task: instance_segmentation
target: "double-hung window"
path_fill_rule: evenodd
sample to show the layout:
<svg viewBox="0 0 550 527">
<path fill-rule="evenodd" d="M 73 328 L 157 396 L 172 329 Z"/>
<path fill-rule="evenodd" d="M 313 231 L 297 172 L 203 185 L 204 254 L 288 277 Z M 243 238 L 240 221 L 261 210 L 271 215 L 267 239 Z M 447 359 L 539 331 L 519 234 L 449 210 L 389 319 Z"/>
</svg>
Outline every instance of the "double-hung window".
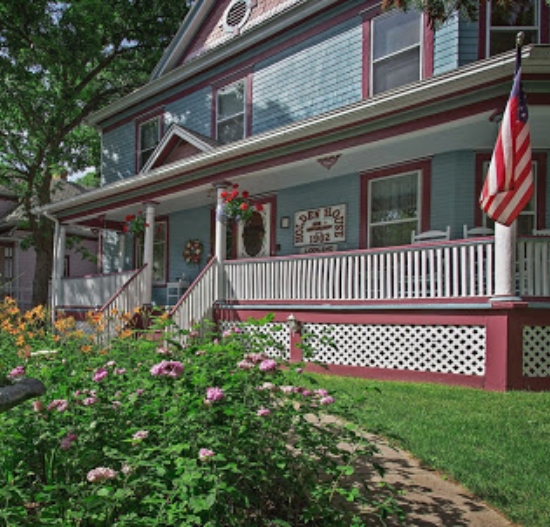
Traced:
<svg viewBox="0 0 550 527">
<path fill-rule="evenodd" d="M 422 17 L 418 11 L 411 10 L 406 12 L 396 11 L 372 19 L 371 64 L 371 94 L 376 94 L 420 79 L 422 70 L 422 36 L 423 32 Z"/>
<path fill-rule="evenodd" d="M 153 118 L 139 124 L 139 135 L 138 139 L 139 143 L 138 148 L 138 170 L 140 170 L 145 164 L 153 152 L 160 141 L 161 133 L 161 119 L 159 115 Z"/>
<path fill-rule="evenodd" d="M 412 230 L 418 230 L 420 224 L 421 174 L 419 170 L 396 175 L 370 180 L 368 194 L 369 198 L 368 209 L 369 213 L 368 222 L 368 247 L 380 247 L 410 244 Z"/>
<path fill-rule="evenodd" d="M 521 2 L 505 3 L 500 3 L 495 0 L 487 3 L 488 11 L 487 22 L 488 26 L 487 31 L 488 36 L 486 53 L 489 57 L 507 51 L 513 50 L 516 45 L 516 36 L 519 31 L 524 32 L 524 44 L 538 43 L 540 38 L 539 31 L 540 0 L 525 0 Z"/>
<path fill-rule="evenodd" d="M 246 126 L 246 79 L 241 79 L 217 90 L 216 99 L 216 138 L 220 143 L 225 144 L 243 139 L 247 135 Z"/>
</svg>

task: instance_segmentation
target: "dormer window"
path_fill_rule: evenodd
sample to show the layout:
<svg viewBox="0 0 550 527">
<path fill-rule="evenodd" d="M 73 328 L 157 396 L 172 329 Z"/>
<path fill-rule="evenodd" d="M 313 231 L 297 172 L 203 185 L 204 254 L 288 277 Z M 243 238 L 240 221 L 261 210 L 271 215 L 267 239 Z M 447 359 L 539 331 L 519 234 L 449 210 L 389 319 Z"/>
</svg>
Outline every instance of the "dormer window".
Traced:
<svg viewBox="0 0 550 527">
<path fill-rule="evenodd" d="M 140 170 L 145 164 L 153 152 L 160 141 L 161 135 L 161 116 L 157 116 L 139 124 L 139 134 L 138 157 L 138 170 Z"/>
<path fill-rule="evenodd" d="M 371 61 L 372 65 L 371 86 L 371 94 L 376 94 L 420 79 L 422 68 L 421 58 L 422 26 L 422 18 L 419 12 L 412 10 L 405 12 L 397 11 L 374 18 L 372 22 L 372 30 Z"/>
<path fill-rule="evenodd" d="M 488 14 L 487 18 L 488 30 L 487 48 L 486 51 L 487 56 L 491 56 L 508 51 L 513 50 L 516 45 L 516 34 L 521 31 L 524 33 L 524 44 L 534 44 L 539 43 L 539 25 L 540 5 L 538 0 L 524 0 L 526 1 L 510 4 L 506 3 L 502 4 L 495 2 L 488 2 Z"/>
<path fill-rule="evenodd" d="M 216 137 L 219 143 L 225 144 L 243 139 L 246 135 L 246 79 L 241 79 L 217 90 L 216 103 Z"/>
</svg>

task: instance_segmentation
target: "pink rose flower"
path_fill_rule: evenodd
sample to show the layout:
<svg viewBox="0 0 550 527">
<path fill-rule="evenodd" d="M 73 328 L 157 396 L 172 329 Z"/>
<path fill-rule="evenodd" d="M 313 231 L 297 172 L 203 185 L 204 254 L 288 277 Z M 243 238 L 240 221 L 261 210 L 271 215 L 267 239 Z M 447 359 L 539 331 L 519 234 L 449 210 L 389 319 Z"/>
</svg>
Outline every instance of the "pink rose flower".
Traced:
<svg viewBox="0 0 550 527">
<path fill-rule="evenodd" d="M 26 369 L 22 366 L 18 366 L 13 369 L 12 369 L 8 375 L 11 379 L 23 376 L 26 374 Z"/>
<path fill-rule="evenodd" d="M 213 402 L 222 400 L 224 397 L 224 393 L 222 389 L 218 387 L 209 387 L 206 391 L 206 400 L 209 401 Z"/>
<path fill-rule="evenodd" d="M 260 371 L 265 372 L 272 371 L 276 369 L 277 367 L 277 363 L 275 360 L 271 359 L 266 359 L 261 362 L 259 366 Z"/>
<path fill-rule="evenodd" d="M 72 443 L 78 439 L 78 435 L 74 433 L 70 432 L 69 432 L 66 437 L 61 440 L 60 444 L 60 448 L 65 451 L 70 449 L 72 445 Z"/>
<path fill-rule="evenodd" d="M 253 368 L 254 368 L 254 363 L 244 359 L 237 364 L 238 368 L 242 369 L 243 370 L 249 370 Z"/>
<path fill-rule="evenodd" d="M 270 410 L 264 407 L 262 407 L 256 411 L 257 415 L 261 417 L 265 417 L 271 414 Z"/>
<path fill-rule="evenodd" d="M 330 396 L 325 396 L 327 397 L 322 397 L 319 402 L 320 402 L 321 405 L 328 405 L 334 403 L 334 398 Z"/>
<path fill-rule="evenodd" d="M 215 453 L 211 450 L 205 448 L 201 448 L 199 451 L 199 459 L 202 461 L 207 461 L 214 457 Z"/>
<path fill-rule="evenodd" d="M 98 401 L 99 400 L 95 397 L 86 397 L 82 402 L 83 405 L 86 406 L 91 406 L 97 403 Z"/>
<path fill-rule="evenodd" d="M 47 409 L 48 411 L 52 411 L 57 409 L 59 412 L 63 412 L 67 410 L 68 406 L 68 401 L 66 400 L 54 400 L 48 405 Z"/>
<path fill-rule="evenodd" d="M 114 470 L 107 467 L 98 467 L 88 472 L 87 476 L 87 480 L 92 483 L 100 483 L 104 481 L 114 479 L 119 474 Z"/>
<path fill-rule="evenodd" d="M 100 368 L 94 373 L 93 380 L 96 382 L 101 382 L 104 378 L 108 376 L 108 370 L 105 368 Z"/>
<path fill-rule="evenodd" d="M 184 370 L 184 366 L 181 362 L 177 361 L 167 361 L 163 360 L 162 362 L 157 364 L 152 367 L 150 371 L 151 375 L 156 376 L 162 376 L 166 377 L 177 378 L 182 375 Z"/>
<path fill-rule="evenodd" d="M 133 442 L 140 442 L 147 438 L 149 435 L 149 431 L 143 430 L 139 430 L 141 431 L 136 432 L 132 437 Z"/>
</svg>

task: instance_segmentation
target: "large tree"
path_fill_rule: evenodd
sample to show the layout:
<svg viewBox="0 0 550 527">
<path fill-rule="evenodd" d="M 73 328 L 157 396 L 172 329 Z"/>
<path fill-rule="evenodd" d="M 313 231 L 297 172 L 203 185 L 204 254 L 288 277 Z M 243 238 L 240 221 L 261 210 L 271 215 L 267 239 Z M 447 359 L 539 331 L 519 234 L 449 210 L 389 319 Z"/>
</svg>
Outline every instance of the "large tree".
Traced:
<svg viewBox="0 0 550 527">
<path fill-rule="evenodd" d="M 53 176 L 66 170 L 73 172 L 98 163 L 98 134 L 82 124 L 86 116 L 144 84 L 187 11 L 186 1 L 148 0 L 86 0 L 64 1 L 32 0 L 1 0 L 0 5 L 0 77 L 3 81 L 0 91 L 0 183 L 16 192 L 25 210 L 32 243 L 36 252 L 36 271 L 33 282 L 33 304 L 45 303 L 52 266 L 53 226 L 49 219 L 32 215 L 31 210 L 37 205 L 47 204 L 51 201 Z"/>
</svg>

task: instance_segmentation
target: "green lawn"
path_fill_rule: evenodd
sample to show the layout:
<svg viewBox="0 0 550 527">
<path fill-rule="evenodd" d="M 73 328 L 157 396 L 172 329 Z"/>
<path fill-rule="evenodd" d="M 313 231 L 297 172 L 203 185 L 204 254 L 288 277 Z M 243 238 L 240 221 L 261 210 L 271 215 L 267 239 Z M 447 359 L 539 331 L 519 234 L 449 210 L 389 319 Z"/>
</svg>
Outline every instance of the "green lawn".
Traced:
<svg viewBox="0 0 550 527">
<path fill-rule="evenodd" d="M 391 439 L 409 451 L 428 466 L 446 473 L 502 512 L 511 520 L 526 527 L 550 527 L 550 393 L 509 392 L 497 393 L 465 388 L 437 385 L 388 382 L 320 376 L 313 377 L 338 400 L 334 410 L 369 431 L 377 432 Z"/>
</svg>

